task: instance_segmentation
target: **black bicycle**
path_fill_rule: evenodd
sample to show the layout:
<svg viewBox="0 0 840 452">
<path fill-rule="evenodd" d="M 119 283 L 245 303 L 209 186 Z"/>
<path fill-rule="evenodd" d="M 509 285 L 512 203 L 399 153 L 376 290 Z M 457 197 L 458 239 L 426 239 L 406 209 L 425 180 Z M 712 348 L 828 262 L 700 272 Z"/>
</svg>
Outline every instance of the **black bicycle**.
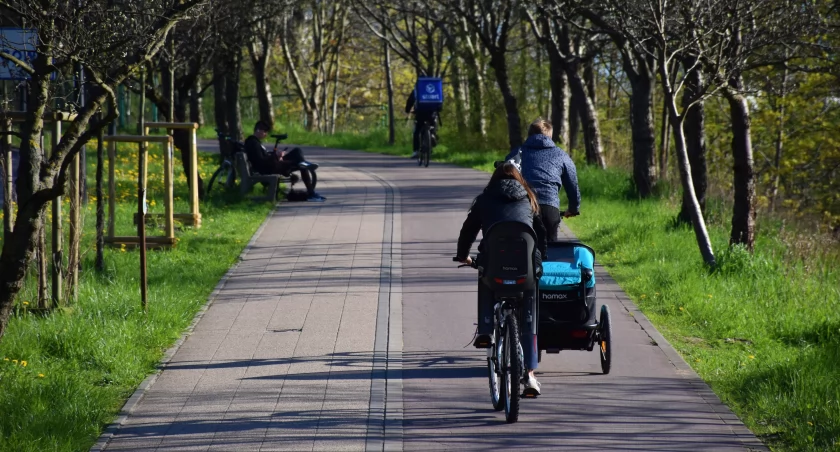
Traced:
<svg viewBox="0 0 840 452">
<path fill-rule="evenodd" d="M 492 344 L 487 350 L 488 377 L 492 406 L 497 411 L 504 409 L 506 422 L 513 423 L 518 421 L 519 411 L 519 404 L 521 396 L 520 385 L 525 375 L 524 360 L 524 354 L 520 339 L 520 328 L 519 324 L 520 308 L 524 300 L 521 294 L 508 297 L 497 297 L 497 301 L 494 307 L 494 322 Z M 471 258 L 471 263 L 459 265 L 459 268 L 468 266 L 477 269 L 481 275 L 483 269 L 478 266 L 476 258 Z M 456 257 L 452 261 L 458 261 Z"/>
<path fill-rule="evenodd" d="M 422 120 L 419 125 L 420 129 L 419 138 L 419 145 L 417 158 L 418 166 L 428 167 L 432 148 L 432 126 L 431 122 L 427 120 Z"/>
<path fill-rule="evenodd" d="M 225 188 L 229 189 L 234 186 L 236 178 L 236 172 L 234 162 L 234 156 L 236 152 L 244 152 L 245 148 L 244 143 L 238 141 L 215 128 L 220 144 L 220 166 L 212 175 L 207 185 L 206 194 L 209 195 L 217 179 L 224 182 Z"/>
</svg>

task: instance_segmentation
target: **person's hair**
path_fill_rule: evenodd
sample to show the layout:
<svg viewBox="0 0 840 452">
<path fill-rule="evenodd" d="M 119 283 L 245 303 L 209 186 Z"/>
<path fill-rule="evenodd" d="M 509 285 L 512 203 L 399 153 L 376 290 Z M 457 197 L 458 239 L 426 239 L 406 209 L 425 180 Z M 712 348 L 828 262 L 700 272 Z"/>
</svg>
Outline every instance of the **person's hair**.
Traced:
<svg viewBox="0 0 840 452">
<path fill-rule="evenodd" d="M 544 119 L 541 117 L 539 117 L 530 124 L 528 131 L 528 136 L 540 134 L 545 135 L 551 137 L 553 132 L 553 128 L 552 124 L 550 120 Z"/>
<path fill-rule="evenodd" d="M 539 212 L 539 207 L 537 199 L 534 193 L 527 182 L 524 179 L 521 174 L 512 163 L 506 161 L 505 163 L 497 167 L 492 175 L 488 186 L 493 183 L 501 180 L 510 179 L 515 180 L 521 184 L 527 193 L 530 205 L 533 213 Z"/>
<path fill-rule="evenodd" d="M 254 127 L 254 131 L 260 130 L 267 131 L 265 132 L 271 131 L 271 126 L 264 121 L 260 120 L 257 122 Z"/>
</svg>

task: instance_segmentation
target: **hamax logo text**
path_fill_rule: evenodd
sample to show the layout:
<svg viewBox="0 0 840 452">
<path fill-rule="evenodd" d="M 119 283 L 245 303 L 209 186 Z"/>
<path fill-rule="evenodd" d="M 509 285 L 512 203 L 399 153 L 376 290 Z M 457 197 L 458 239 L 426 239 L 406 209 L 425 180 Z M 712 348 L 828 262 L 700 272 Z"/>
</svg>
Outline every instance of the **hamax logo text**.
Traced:
<svg viewBox="0 0 840 452">
<path fill-rule="evenodd" d="M 560 293 L 543 293 L 542 295 L 542 299 L 545 300 L 561 300 L 568 299 L 568 294 Z"/>
<path fill-rule="evenodd" d="M 518 267 L 503 266 L 502 269 L 505 271 L 518 271 Z"/>
</svg>

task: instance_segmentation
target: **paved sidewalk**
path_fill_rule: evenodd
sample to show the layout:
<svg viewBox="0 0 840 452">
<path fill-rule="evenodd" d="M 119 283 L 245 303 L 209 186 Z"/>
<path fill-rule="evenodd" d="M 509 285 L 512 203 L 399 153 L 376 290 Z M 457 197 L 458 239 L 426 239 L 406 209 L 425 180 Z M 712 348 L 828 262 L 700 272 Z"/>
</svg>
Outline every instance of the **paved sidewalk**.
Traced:
<svg viewBox="0 0 840 452">
<path fill-rule="evenodd" d="M 615 344 L 612 374 L 601 375 L 597 353 L 571 352 L 544 356 L 538 374 L 545 395 L 523 403 L 519 423 L 509 425 L 490 407 L 484 353 L 468 347 L 475 327 L 475 272 L 456 268 L 451 261 L 459 229 L 472 199 L 487 182 L 487 174 L 434 163 L 426 170 L 405 159 L 347 151 L 305 148 L 308 158 L 321 164 L 318 191 L 329 199 L 326 203 L 282 203 L 269 218 L 194 329 L 107 444 L 107 450 L 441 450 L 516 448 L 539 450 L 750 450 L 764 447 L 717 398 L 674 351 L 601 268 L 597 268 L 599 303 L 611 306 Z"/>
</svg>

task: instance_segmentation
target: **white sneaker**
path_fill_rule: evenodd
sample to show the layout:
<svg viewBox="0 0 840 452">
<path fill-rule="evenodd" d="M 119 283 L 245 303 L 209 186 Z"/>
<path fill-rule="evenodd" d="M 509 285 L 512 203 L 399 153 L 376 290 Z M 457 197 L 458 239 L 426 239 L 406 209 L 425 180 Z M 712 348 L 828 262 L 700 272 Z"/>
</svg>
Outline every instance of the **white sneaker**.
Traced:
<svg viewBox="0 0 840 452">
<path fill-rule="evenodd" d="M 525 388 L 523 394 L 527 397 L 535 397 L 541 395 L 541 386 L 535 377 L 529 375 L 526 378 L 524 384 Z"/>
</svg>

